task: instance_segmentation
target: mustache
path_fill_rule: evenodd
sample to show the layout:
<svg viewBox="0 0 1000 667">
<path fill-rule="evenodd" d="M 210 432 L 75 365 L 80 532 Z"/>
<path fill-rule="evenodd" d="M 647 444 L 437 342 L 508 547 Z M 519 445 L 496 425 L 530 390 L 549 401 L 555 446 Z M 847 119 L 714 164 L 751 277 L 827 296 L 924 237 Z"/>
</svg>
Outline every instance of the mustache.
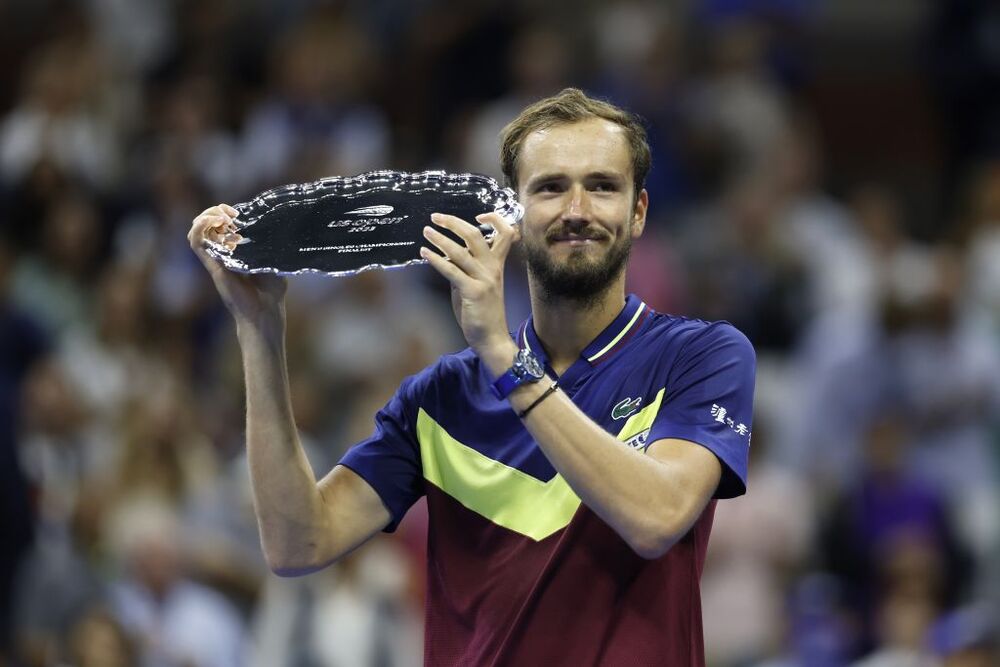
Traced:
<svg viewBox="0 0 1000 667">
<path fill-rule="evenodd" d="M 549 242 L 568 239 L 591 240 L 604 240 L 608 235 L 601 230 L 593 228 L 573 229 L 566 226 L 561 226 L 548 230 L 545 235 L 545 240 Z"/>
</svg>

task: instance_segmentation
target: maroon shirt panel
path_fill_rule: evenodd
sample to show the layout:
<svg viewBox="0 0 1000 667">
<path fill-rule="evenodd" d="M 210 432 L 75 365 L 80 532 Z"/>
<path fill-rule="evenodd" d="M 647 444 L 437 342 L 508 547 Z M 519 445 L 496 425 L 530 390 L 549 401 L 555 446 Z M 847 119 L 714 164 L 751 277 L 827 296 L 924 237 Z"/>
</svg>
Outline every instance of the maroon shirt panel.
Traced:
<svg viewBox="0 0 1000 667">
<path fill-rule="evenodd" d="M 428 589 L 424 663 L 436 667 L 450 665 L 608 665 L 704 667 L 704 658 L 699 583 L 715 508 L 713 500 L 688 534 L 659 559 L 647 560 L 638 556 L 609 526 L 583 505 L 566 528 L 539 542 L 499 526 L 465 507 L 428 482 Z"/>
</svg>

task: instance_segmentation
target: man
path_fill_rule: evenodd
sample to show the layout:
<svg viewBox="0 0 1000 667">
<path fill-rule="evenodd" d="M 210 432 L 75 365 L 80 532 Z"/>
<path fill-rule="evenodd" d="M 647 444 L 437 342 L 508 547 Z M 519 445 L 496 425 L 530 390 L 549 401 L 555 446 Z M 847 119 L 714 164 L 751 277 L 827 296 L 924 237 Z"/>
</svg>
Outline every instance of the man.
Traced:
<svg viewBox="0 0 1000 667">
<path fill-rule="evenodd" d="M 201 244 L 206 234 L 219 241 L 234 233 L 235 210 L 223 204 L 209 209 L 195 220 L 189 237 L 235 319 L 245 364 L 248 402 L 247 434 L 252 480 L 264 552 L 278 574 L 298 574 L 324 567 L 381 530 L 393 530 L 413 502 L 426 493 L 430 518 L 425 662 L 430 665 L 702 665 L 704 661 L 698 584 L 716 499 L 744 493 L 755 361 L 751 345 L 733 326 L 660 315 L 624 292 L 624 270 L 632 240 L 643 232 L 649 200 L 643 184 L 650 162 L 643 128 L 632 115 L 572 88 L 526 108 L 503 132 L 502 166 L 526 213 L 516 228 L 494 214 L 479 217 L 497 230 L 490 246 L 472 224 L 438 213 L 424 231 L 428 244 L 421 256 L 451 282 L 456 315 L 470 347 L 407 379 L 377 416 L 375 433 L 352 450 L 317 484 L 298 443 L 288 397 L 283 338 L 282 281 L 272 276 L 243 276 L 227 272 L 205 254 Z M 503 274 L 507 253 L 518 240 L 525 246 L 533 315 L 511 335 L 504 317 Z M 453 231 L 465 245 L 448 240 L 436 227 Z"/>
</svg>

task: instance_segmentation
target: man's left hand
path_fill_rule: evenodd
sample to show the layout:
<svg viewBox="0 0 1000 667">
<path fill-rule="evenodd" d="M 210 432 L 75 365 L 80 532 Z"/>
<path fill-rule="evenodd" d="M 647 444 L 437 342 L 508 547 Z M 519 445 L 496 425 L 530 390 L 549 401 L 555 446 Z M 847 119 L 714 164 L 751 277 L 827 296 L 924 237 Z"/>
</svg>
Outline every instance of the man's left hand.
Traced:
<svg viewBox="0 0 1000 667">
<path fill-rule="evenodd" d="M 421 249 L 421 256 L 451 283 L 458 321 L 469 345 L 491 369 L 495 366 L 507 367 L 512 357 L 512 343 L 506 321 L 504 302 L 503 275 L 506 259 L 512 245 L 520 239 L 520 231 L 497 213 L 487 213 L 476 217 L 477 222 L 493 226 L 496 232 L 490 245 L 476 227 L 457 217 L 434 212 L 431 217 L 433 223 L 454 233 L 465 243 L 464 247 L 430 226 L 423 228 L 424 237 L 443 253 L 444 258 L 425 247 Z"/>
</svg>

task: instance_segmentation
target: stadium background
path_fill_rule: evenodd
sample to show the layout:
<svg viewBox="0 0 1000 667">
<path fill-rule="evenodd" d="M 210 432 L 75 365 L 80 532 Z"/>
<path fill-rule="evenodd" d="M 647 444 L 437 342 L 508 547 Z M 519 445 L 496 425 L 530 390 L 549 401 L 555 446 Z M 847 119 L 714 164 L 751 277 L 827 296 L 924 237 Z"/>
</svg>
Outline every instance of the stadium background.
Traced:
<svg viewBox="0 0 1000 667">
<path fill-rule="evenodd" d="M 378 168 L 472 170 L 496 175 L 496 133 L 525 102 L 572 84 L 627 106 L 647 119 L 654 156 L 650 225 L 633 253 L 629 286 L 658 310 L 734 322 L 753 340 L 760 358 L 749 496 L 720 504 L 703 582 L 706 643 L 711 666 L 846 665 L 990 664 L 1000 572 L 1000 8 L 986 0 L 712 0 L 615 2 L 312 0 L 7 0 L 0 13 L 0 665 L 420 665 L 423 509 L 414 507 L 402 528 L 322 573 L 287 581 L 268 574 L 259 551 L 243 452 L 242 380 L 233 327 L 184 237 L 193 216 L 214 202 L 235 202 L 273 185 Z M 341 280 L 295 279 L 289 292 L 288 345 L 296 414 L 314 466 L 322 472 L 371 427 L 371 417 L 403 377 L 462 344 L 440 279 L 421 268 Z M 523 279 L 509 278 L 510 321 L 526 313 Z"/>
</svg>

